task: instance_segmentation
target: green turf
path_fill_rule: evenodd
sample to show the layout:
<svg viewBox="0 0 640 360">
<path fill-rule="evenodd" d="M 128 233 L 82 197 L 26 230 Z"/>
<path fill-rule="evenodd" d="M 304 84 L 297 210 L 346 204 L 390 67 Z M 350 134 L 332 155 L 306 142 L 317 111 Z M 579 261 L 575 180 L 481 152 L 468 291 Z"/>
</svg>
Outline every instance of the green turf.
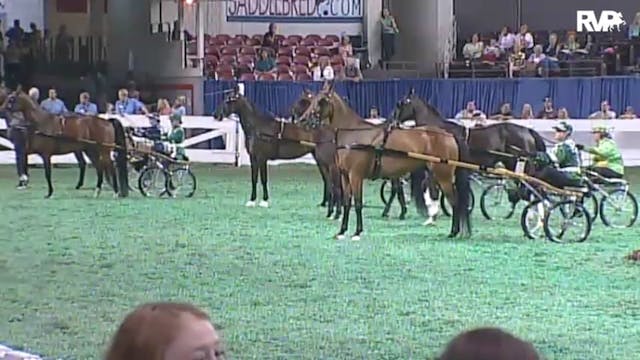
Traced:
<svg viewBox="0 0 640 360">
<path fill-rule="evenodd" d="M 72 191 L 77 173 L 75 169 L 53 169 L 57 191 L 52 200 L 46 200 L 42 171 L 32 170 L 32 188 L 25 192 L 14 191 L 15 177 L 12 168 L 0 167 L 1 232 L 0 241 L 0 342 L 54 357 L 69 359 L 99 359 L 122 316 L 138 303 L 153 300 L 184 300 L 203 306 L 223 328 L 228 350 L 234 359 L 432 359 L 455 333 L 480 325 L 499 325 L 533 342 L 548 359 L 637 359 L 640 352 L 640 314 L 639 267 L 625 262 L 622 257 L 640 244 L 637 228 L 622 231 L 607 229 L 598 221 L 588 242 L 576 245 L 557 245 L 549 242 L 524 240 L 516 219 L 493 223 L 483 222 L 475 212 L 475 234 L 471 240 L 446 240 L 449 223 L 443 219 L 435 229 L 422 227 L 413 207 L 406 221 L 380 219 L 381 203 L 376 193 L 380 183 L 368 183 L 365 214 L 365 235 L 360 243 L 333 241 L 338 224 L 324 219 L 322 210 L 316 206 L 320 199 L 320 183 L 315 168 L 308 166 L 270 167 L 272 209 L 244 208 L 248 195 L 248 168 L 196 167 L 200 187 L 195 198 L 171 200 L 145 199 L 138 196 L 118 201 L 105 191 L 101 199 L 91 199 L 91 190 Z M 94 184 L 92 169 L 86 184 Z"/>
</svg>

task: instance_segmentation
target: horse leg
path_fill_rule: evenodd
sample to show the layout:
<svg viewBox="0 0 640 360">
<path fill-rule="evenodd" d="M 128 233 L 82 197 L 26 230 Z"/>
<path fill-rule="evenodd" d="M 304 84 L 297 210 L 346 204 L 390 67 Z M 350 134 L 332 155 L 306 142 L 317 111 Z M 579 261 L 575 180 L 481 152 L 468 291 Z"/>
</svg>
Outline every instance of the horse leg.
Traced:
<svg viewBox="0 0 640 360">
<path fill-rule="evenodd" d="M 404 220 L 406 215 L 407 209 L 405 196 L 403 187 L 401 183 L 399 183 L 398 192 L 398 198 L 401 208 L 401 212 L 399 216 L 399 220 Z"/>
<path fill-rule="evenodd" d="M 363 220 L 362 216 L 363 202 L 363 179 L 359 176 L 353 176 L 351 173 L 350 179 L 351 191 L 353 195 L 357 221 L 356 230 L 354 234 L 351 239 L 353 241 L 359 241 L 361 237 L 363 230 Z"/>
<path fill-rule="evenodd" d="M 333 206 L 335 209 L 333 220 L 337 220 L 341 217 L 342 213 L 342 204 L 344 195 L 343 194 L 342 186 L 342 182 L 339 170 L 332 164 L 331 174 L 332 182 L 332 194 L 333 192 L 332 198 Z"/>
<path fill-rule="evenodd" d="M 258 161 L 255 157 L 251 157 L 250 161 L 251 165 L 251 177 L 252 187 L 250 200 L 244 205 L 247 207 L 255 207 L 256 203 L 255 203 L 257 196 L 256 191 L 257 193 L 257 186 L 259 166 Z"/>
<path fill-rule="evenodd" d="M 351 189 L 349 181 L 350 180 L 348 174 L 342 172 L 341 177 L 342 187 L 342 197 L 343 211 L 342 222 L 340 230 L 336 237 L 337 240 L 343 240 L 348 229 L 349 217 L 352 202 Z"/>
<path fill-rule="evenodd" d="M 268 173 L 267 162 L 266 160 L 261 164 L 260 169 L 260 176 L 262 187 L 263 195 L 263 199 L 259 204 L 259 206 L 264 208 L 268 208 L 269 206 L 268 199 L 269 201 L 268 186 Z"/>
<path fill-rule="evenodd" d="M 330 179 L 329 170 L 327 166 L 320 161 L 319 161 L 314 152 L 314 156 L 323 181 L 324 188 L 323 189 L 323 198 L 319 206 L 324 207 L 331 203 L 329 197 L 331 196 L 330 191 Z"/>
<path fill-rule="evenodd" d="M 48 154 L 41 154 L 41 157 L 43 161 L 43 164 L 45 172 L 45 177 L 47 182 L 48 188 L 48 192 L 45 198 L 50 198 L 53 194 L 52 178 L 51 161 L 51 156 Z"/>
<path fill-rule="evenodd" d="M 110 185 L 114 191 L 114 197 L 118 197 L 119 195 L 119 188 L 118 179 L 114 162 L 112 162 L 109 155 L 107 155 L 107 160 L 103 162 L 102 166 L 107 177 L 111 179 Z"/>
<path fill-rule="evenodd" d="M 83 186 L 84 182 L 86 167 L 86 161 L 85 161 L 83 153 L 79 151 L 75 152 L 74 153 L 74 154 L 77 160 L 80 171 L 78 182 L 75 188 L 75 189 L 79 189 Z"/>
<path fill-rule="evenodd" d="M 440 187 L 447 199 L 450 205 L 452 210 L 452 214 L 451 231 L 448 237 L 456 237 L 460 230 L 459 215 L 460 209 L 457 208 L 456 203 L 456 195 L 454 191 L 454 187 L 452 182 L 448 181 L 440 181 Z"/>
<path fill-rule="evenodd" d="M 389 198 L 386 204 L 385 205 L 382 215 L 383 218 L 387 218 L 392 204 L 396 196 L 398 191 L 398 187 L 400 187 L 398 179 L 391 179 L 390 181 L 391 189 L 391 193 Z"/>
</svg>

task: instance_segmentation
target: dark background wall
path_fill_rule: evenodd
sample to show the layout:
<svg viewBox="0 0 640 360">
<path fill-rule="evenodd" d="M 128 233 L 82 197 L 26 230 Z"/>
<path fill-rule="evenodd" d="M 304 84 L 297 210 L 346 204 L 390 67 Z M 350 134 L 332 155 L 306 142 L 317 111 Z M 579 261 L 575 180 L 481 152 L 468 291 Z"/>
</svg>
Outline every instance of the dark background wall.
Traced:
<svg viewBox="0 0 640 360">
<path fill-rule="evenodd" d="M 458 25 L 458 39 L 467 38 L 475 32 L 485 33 L 498 32 L 502 26 L 507 25 L 515 29 L 522 23 L 528 24 L 531 31 L 542 30 L 554 30 L 575 29 L 576 23 L 576 10 L 594 10 L 598 17 L 601 10 L 613 10 L 622 12 L 628 24 L 632 21 L 636 12 L 640 11 L 640 2 L 636 0 L 454 0 L 454 12 Z"/>
</svg>

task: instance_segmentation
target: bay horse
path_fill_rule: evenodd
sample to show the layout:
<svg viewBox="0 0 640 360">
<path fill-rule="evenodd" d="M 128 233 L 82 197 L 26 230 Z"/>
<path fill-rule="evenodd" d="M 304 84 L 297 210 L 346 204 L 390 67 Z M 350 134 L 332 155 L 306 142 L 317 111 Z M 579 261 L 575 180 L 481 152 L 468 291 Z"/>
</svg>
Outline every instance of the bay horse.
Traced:
<svg viewBox="0 0 640 360">
<path fill-rule="evenodd" d="M 102 186 L 104 173 L 110 177 L 115 194 L 125 198 L 129 192 L 127 169 L 127 145 L 124 127 L 117 118 L 106 120 L 96 116 L 89 116 L 77 114 L 71 114 L 67 116 L 57 116 L 46 112 L 19 88 L 7 97 L 0 110 L 8 114 L 21 113 L 27 123 L 33 127 L 38 135 L 51 138 L 53 140 L 34 150 L 42 158 L 48 187 L 47 199 L 53 195 L 53 189 L 51 177 L 51 156 L 57 154 L 64 154 L 74 152 L 85 152 L 95 166 L 98 176 L 95 193 L 96 198 L 100 194 Z M 112 150 L 115 155 L 115 168 L 111 156 Z"/>
<path fill-rule="evenodd" d="M 401 220 L 405 219 L 407 209 L 404 191 L 400 179 L 390 179 L 391 189 L 391 193 L 388 201 L 385 205 L 382 215 L 382 217 L 388 217 L 389 212 L 394 199 L 398 197 L 401 207 L 399 218 Z M 309 107 L 315 94 L 307 89 L 304 89 L 301 96 L 292 107 L 291 113 L 294 124 Z M 316 131 L 327 132 L 327 135 L 332 139 L 330 144 L 326 144 L 323 146 L 331 147 L 330 152 L 334 154 L 336 149 L 334 138 L 335 138 L 335 133 L 327 124 L 312 124 L 317 127 L 312 127 L 312 131 Z M 333 184 L 330 186 L 334 187 L 334 194 L 339 190 L 339 197 L 342 197 L 341 181 L 338 173 L 337 181 L 333 179 Z M 337 209 L 340 209 L 341 203 L 335 202 Z M 328 189 L 325 185 L 325 195 L 332 189 Z M 335 161 L 332 167 L 335 168 Z"/>
<path fill-rule="evenodd" d="M 28 177 L 28 155 L 37 154 L 37 149 L 42 146 L 46 146 L 47 142 L 52 141 L 50 138 L 31 133 L 27 131 L 26 136 L 27 139 L 26 144 L 24 158 L 22 159 L 23 163 L 20 168 L 17 163 L 18 169 L 22 168 Z M 87 164 L 82 152 L 77 151 L 73 153 L 76 159 L 80 171 L 78 181 L 74 189 L 79 189 L 83 186 L 85 177 L 86 167 Z M 3 104 L 9 94 L 9 90 L 5 87 L 0 87 L 0 104 Z M 7 115 L 5 119 L 8 129 L 11 120 Z M 16 158 L 16 162 L 21 160 Z M 63 154 L 53 154 L 56 155 L 65 155 Z"/>
<path fill-rule="evenodd" d="M 467 152 L 466 145 L 444 130 L 434 127 L 425 127 L 413 129 L 405 129 L 372 125 L 367 123 L 354 111 L 343 100 L 333 89 L 333 84 L 327 86 L 314 97 L 310 106 L 300 119 L 300 123 L 327 123 L 336 131 L 337 165 L 341 175 L 343 194 L 343 215 L 341 227 L 335 238 L 343 239 L 348 229 L 350 209 L 353 197 L 357 220 L 356 229 L 351 239 L 356 241 L 360 240 L 363 229 L 362 211 L 363 205 L 363 179 L 390 178 L 398 178 L 403 175 L 427 167 L 431 168 L 435 178 L 445 193 L 453 209 L 450 237 L 471 235 L 471 228 L 468 205 L 470 197 L 470 188 L 469 173 L 467 169 L 450 165 L 447 160 L 467 161 Z M 443 159 L 437 163 L 427 163 L 414 157 L 411 153 L 429 155 Z"/>
<path fill-rule="evenodd" d="M 316 150 L 313 146 L 300 144 L 300 140 L 310 143 L 331 143 L 332 138 L 318 138 L 319 135 L 294 124 L 276 120 L 275 118 L 260 111 L 245 97 L 240 92 L 237 86 L 227 97 L 223 103 L 216 108 L 215 118 L 219 121 L 235 113 L 239 118 L 241 126 L 245 135 L 245 147 L 250 157 L 252 186 L 250 200 L 244 205 L 251 208 L 256 206 L 258 176 L 260 176 L 262 187 L 263 198 L 258 205 L 265 208 L 269 206 L 268 178 L 267 161 L 278 159 L 295 159 L 310 153 L 314 155 L 324 179 L 330 180 L 329 168 L 333 162 L 333 154 L 323 152 L 328 149 L 322 146 Z M 331 216 L 333 205 L 330 201 L 328 208 L 328 216 Z"/>
<path fill-rule="evenodd" d="M 497 162 L 502 162 L 506 168 L 514 171 L 518 157 L 546 151 L 546 145 L 543 137 L 533 129 L 506 121 L 484 126 L 470 128 L 465 126 L 445 119 L 435 108 L 418 97 L 412 88 L 407 96 L 399 101 L 393 115 L 395 121 L 402 122 L 409 120 L 415 121 L 415 126 L 436 126 L 445 130 L 465 142 L 469 149 L 470 161 L 481 166 L 493 167 Z M 437 199 L 438 188 L 434 186 L 434 182 L 427 179 L 426 183 L 432 199 Z M 437 213 L 437 202 L 434 202 L 436 211 L 429 211 L 428 223 L 432 222 Z M 514 208 L 519 198 L 510 194 L 509 198 Z M 412 189 L 421 185 L 412 183 Z"/>
</svg>

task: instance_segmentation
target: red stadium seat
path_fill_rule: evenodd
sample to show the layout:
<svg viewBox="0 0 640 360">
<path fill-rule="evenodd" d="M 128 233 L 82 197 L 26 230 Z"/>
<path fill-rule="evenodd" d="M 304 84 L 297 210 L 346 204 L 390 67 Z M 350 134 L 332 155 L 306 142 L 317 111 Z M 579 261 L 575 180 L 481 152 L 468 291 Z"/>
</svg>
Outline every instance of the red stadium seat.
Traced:
<svg viewBox="0 0 640 360">
<path fill-rule="evenodd" d="M 340 42 L 340 38 L 336 35 L 326 35 L 325 38 L 327 40 L 329 40 L 334 43 L 338 43 Z"/>
<path fill-rule="evenodd" d="M 208 44 L 205 48 L 205 55 L 214 55 L 218 56 L 220 55 L 219 48 L 215 46 L 209 45 Z"/>
<path fill-rule="evenodd" d="M 285 38 L 285 36 L 281 34 L 276 34 L 274 38 L 278 44 L 282 42 Z"/>
<path fill-rule="evenodd" d="M 312 79 L 311 75 L 307 73 L 297 73 L 295 76 L 295 80 L 298 81 L 311 81 Z"/>
<path fill-rule="evenodd" d="M 324 47 L 317 47 L 314 49 L 314 53 L 316 56 L 320 56 L 322 57 L 331 55 L 331 53 L 328 48 Z"/>
<path fill-rule="evenodd" d="M 282 81 L 293 81 L 294 79 L 291 74 L 287 73 L 279 73 L 278 76 L 277 80 Z"/>
<path fill-rule="evenodd" d="M 308 73 L 309 72 L 309 68 L 305 65 L 300 64 L 296 64 L 291 67 L 291 68 L 294 74 L 304 73 Z"/>
<path fill-rule="evenodd" d="M 276 66 L 276 72 L 280 74 L 281 73 L 290 73 L 291 71 L 290 66 L 286 64 L 280 64 Z"/>
<path fill-rule="evenodd" d="M 336 44 L 333 41 L 325 39 L 321 39 L 317 41 L 317 46 L 328 47 L 332 47 Z"/>
<path fill-rule="evenodd" d="M 215 74 L 216 79 L 219 80 L 235 80 L 232 72 L 222 72 L 216 71 Z"/>
<path fill-rule="evenodd" d="M 232 38 L 227 41 L 227 45 L 231 46 L 233 45 L 240 46 L 244 45 L 244 39 L 240 38 Z"/>
<path fill-rule="evenodd" d="M 223 41 L 226 45 L 227 41 L 232 37 L 230 35 L 226 34 L 218 34 L 214 36 L 214 39 L 221 41 Z"/>
<path fill-rule="evenodd" d="M 235 37 L 236 38 L 242 39 L 243 43 L 247 41 L 249 38 L 249 36 L 245 34 L 236 34 Z"/>
<path fill-rule="evenodd" d="M 262 73 L 258 75 L 258 80 L 263 81 L 272 81 L 276 80 L 276 78 L 274 74 L 272 73 Z"/>
<path fill-rule="evenodd" d="M 220 63 L 216 68 L 216 72 L 220 73 L 229 72 L 233 73 L 233 66 L 230 64 L 224 63 Z"/>
<path fill-rule="evenodd" d="M 223 47 L 226 45 L 226 41 L 222 39 L 212 38 L 206 43 L 209 45 L 217 47 Z"/>
<path fill-rule="evenodd" d="M 278 65 L 283 64 L 290 65 L 291 63 L 291 58 L 288 56 L 279 56 L 276 61 L 277 66 Z"/>
<path fill-rule="evenodd" d="M 221 55 L 231 55 L 236 56 L 238 52 L 237 49 L 238 48 L 229 47 L 225 47 L 221 49 Z"/>
<path fill-rule="evenodd" d="M 343 70 L 343 66 L 341 65 L 333 65 L 332 67 L 336 76 L 339 74 L 341 74 Z"/>
<path fill-rule="evenodd" d="M 319 63 L 322 61 L 326 61 L 330 63 L 330 59 L 331 60 L 329 56 L 322 56 L 318 57 L 316 62 Z"/>
<path fill-rule="evenodd" d="M 338 55 L 333 55 L 331 58 L 331 65 L 344 65 L 344 62 L 342 56 Z"/>
<path fill-rule="evenodd" d="M 240 76 L 239 80 L 242 81 L 256 81 L 256 77 L 255 77 L 254 73 L 248 72 L 249 73 L 244 73 Z"/>
<path fill-rule="evenodd" d="M 298 55 L 293 58 L 293 63 L 296 64 L 301 64 L 307 66 L 310 62 L 310 57 Z"/>
<path fill-rule="evenodd" d="M 307 34 L 304 39 L 312 39 L 317 42 L 318 41 L 322 38 L 320 35 L 316 34 Z"/>
<path fill-rule="evenodd" d="M 280 47 L 278 50 L 277 55 L 280 56 L 287 56 L 291 57 L 293 54 L 293 48 L 291 47 Z"/>
<path fill-rule="evenodd" d="M 242 55 L 237 58 L 238 63 L 241 64 L 253 64 L 255 60 L 253 59 L 256 59 L 252 56 L 248 55 Z"/>
<path fill-rule="evenodd" d="M 241 48 L 240 53 L 242 55 L 249 55 L 254 56 L 256 55 L 256 51 L 255 48 L 249 46 L 245 46 Z"/>
<path fill-rule="evenodd" d="M 299 46 L 309 47 L 313 47 L 317 44 L 317 40 L 313 38 L 305 38 L 300 42 Z"/>
<path fill-rule="evenodd" d="M 248 38 L 245 43 L 247 46 L 258 47 L 261 45 L 261 41 L 259 39 L 253 38 Z"/>
<path fill-rule="evenodd" d="M 300 35 L 290 35 L 285 39 L 288 41 L 290 41 L 296 44 L 296 45 L 300 43 L 302 39 L 302 36 Z"/>
<path fill-rule="evenodd" d="M 311 50 L 307 47 L 302 46 L 298 46 L 295 50 L 295 55 L 301 55 L 309 57 L 311 56 Z"/>
<path fill-rule="evenodd" d="M 236 63 L 236 59 L 235 55 L 222 55 L 219 60 L 221 63 L 226 64 L 234 64 Z"/>
</svg>

